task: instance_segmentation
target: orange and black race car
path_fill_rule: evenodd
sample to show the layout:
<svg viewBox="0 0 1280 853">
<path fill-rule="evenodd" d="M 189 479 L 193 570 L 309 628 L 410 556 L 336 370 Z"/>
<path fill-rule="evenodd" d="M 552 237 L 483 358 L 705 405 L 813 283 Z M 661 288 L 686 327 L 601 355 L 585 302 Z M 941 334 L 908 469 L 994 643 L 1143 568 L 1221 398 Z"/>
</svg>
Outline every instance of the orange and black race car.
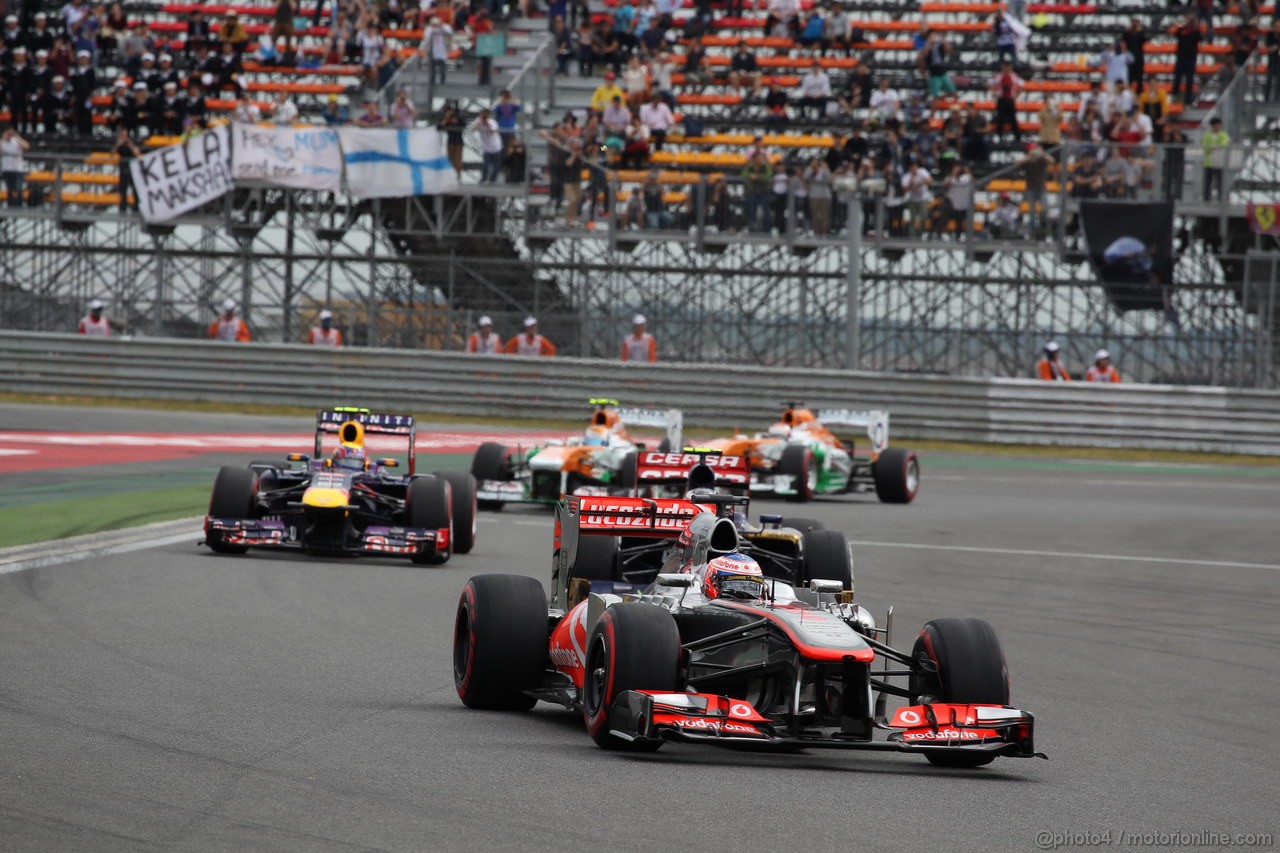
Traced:
<svg viewBox="0 0 1280 853">
<path fill-rule="evenodd" d="M 889 417 L 886 411 L 834 409 L 814 411 L 794 402 L 787 404 L 780 417 L 766 432 L 711 440 L 702 444 L 725 455 L 748 457 L 752 469 L 751 494 L 777 496 L 804 502 L 816 496 L 874 491 L 883 503 L 909 503 L 917 497 L 920 481 L 919 460 L 913 451 L 888 447 Z M 836 431 L 843 428 L 864 431 L 869 443 L 867 454 L 856 454 L 854 440 L 841 440 Z"/>
<path fill-rule="evenodd" d="M 621 407 L 616 399 L 596 398 L 589 401 L 593 410 L 584 432 L 532 448 L 512 447 L 499 443 L 483 443 L 474 454 L 471 470 L 478 484 L 479 507 L 500 510 L 506 503 L 531 503 L 552 506 L 566 494 L 625 494 L 635 486 L 636 452 L 646 449 L 646 443 L 633 436 L 630 430 L 636 427 L 665 430 L 665 436 L 652 442 L 653 448 L 665 451 L 681 447 L 683 420 L 680 410 L 663 411 Z"/>
</svg>

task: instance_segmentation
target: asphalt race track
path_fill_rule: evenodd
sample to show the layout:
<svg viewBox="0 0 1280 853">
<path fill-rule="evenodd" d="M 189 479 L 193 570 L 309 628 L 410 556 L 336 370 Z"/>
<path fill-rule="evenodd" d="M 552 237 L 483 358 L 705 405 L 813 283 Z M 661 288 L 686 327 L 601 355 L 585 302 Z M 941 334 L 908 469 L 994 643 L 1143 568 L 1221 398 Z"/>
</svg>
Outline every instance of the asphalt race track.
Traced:
<svg viewBox="0 0 1280 853">
<path fill-rule="evenodd" d="M 1004 760 L 975 771 L 945 771 L 913 756 L 863 753 L 759 754 L 675 745 L 641 758 L 596 749 L 574 715 L 545 705 L 526 715 L 467 711 L 452 690 L 450 643 L 456 594 L 472 573 L 515 572 L 548 579 L 551 538 L 549 513 L 515 509 L 483 516 L 477 550 L 438 569 L 380 560 L 315 560 L 282 555 L 218 557 L 191 542 L 0 575 L 0 850 L 742 850 L 1032 850 L 1058 832 L 1276 832 L 1280 758 L 1271 711 L 1280 706 L 1280 531 L 1280 470 L 964 459 L 932 467 L 925 457 L 922 497 L 911 507 L 883 506 L 866 497 L 817 503 L 800 511 L 848 532 L 856 542 L 858 596 L 877 615 L 892 603 L 900 646 L 934 615 L 973 615 L 992 620 L 1004 640 L 1016 704 L 1038 714 L 1038 745 L 1052 760 Z M 789 505 L 757 503 L 754 510 L 795 512 Z"/>
</svg>

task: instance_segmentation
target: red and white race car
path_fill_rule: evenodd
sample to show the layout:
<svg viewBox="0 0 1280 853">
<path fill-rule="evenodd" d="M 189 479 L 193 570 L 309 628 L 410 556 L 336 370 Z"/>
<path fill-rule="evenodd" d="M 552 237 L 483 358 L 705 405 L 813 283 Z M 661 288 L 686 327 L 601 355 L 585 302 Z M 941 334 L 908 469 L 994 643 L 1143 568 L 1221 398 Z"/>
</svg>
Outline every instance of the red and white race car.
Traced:
<svg viewBox="0 0 1280 853">
<path fill-rule="evenodd" d="M 909 653 L 892 649 L 888 637 L 840 580 L 811 578 L 806 589 L 767 576 L 740 548 L 739 531 L 731 517 L 746 497 L 693 491 L 684 499 L 573 496 L 558 505 L 550 606 L 540 582 L 521 575 L 480 575 L 469 580 L 459 600 L 454 637 L 454 674 L 458 696 L 470 708 L 529 710 L 539 699 L 581 711 L 594 742 L 606 748 L 652 750 L 668 741 L 803 748 L 834 748 L 915 752 L 944 767 L 977 767 L 1002 756 L 1035 757 L 1032 714 L 1009 706 L 1009 684 L 1003 651 L 991 624 L 978 619 L 938 619 L 925 624 Z M 575 569 L 581 544 L 596 537 L 646 537 L 670 543 L 655 582 L 638 591 L 626 583 L 581 579 Z M 888 697 L 903 697 L 908 704 L 888 714 Z"/>
</svg>

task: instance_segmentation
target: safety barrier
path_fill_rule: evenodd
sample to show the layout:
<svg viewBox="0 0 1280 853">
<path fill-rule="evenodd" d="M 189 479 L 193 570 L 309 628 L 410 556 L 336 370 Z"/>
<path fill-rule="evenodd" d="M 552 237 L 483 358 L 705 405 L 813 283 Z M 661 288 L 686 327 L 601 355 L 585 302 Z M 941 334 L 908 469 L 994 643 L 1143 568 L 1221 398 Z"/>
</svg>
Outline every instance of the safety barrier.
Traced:
<svg viewBox="0 0 1280 853">
<path fill-rule="evenodd" d="M 761 428 L 786 401 L 802 401 L 813 407 L 882 408 L 891 412 L 891 433 L 897 437 L 1023 444 L 1183 450 L 1280 455 L 1280 393 L 1207 387 L 1133 385 L 1051 384 L 1033 381 L 744 366 L 661 363 L 652 365 L 565 358 L 484 357 L 458 353 L 356 348 L 329 350 L 297 345 L 241 344 L 169 339 L 104 339 L 69 335 L 0 331 L 0 391 L 153 399 L 318 406 L 336 403 L 477 417 L 579 418 L 587 398 L 607 394 L 633 406 L 682 408 L 688 423 L 709 427 Z"/>
</svg>

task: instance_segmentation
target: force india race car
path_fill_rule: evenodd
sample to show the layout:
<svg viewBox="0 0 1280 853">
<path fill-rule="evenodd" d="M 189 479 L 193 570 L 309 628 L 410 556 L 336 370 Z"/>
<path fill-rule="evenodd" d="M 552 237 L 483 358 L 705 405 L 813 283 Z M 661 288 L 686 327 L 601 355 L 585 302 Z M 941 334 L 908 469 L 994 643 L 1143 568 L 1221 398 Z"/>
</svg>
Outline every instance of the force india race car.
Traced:
<svg viewBox="0 0 1280 853">
<path fill-rule="evenodd" d="M 657 446 L 663 450 L 682 447 L 682 413 L 678 410 L 661 411 L 619 407 L 617 399 L 597 398 L 589 401 L 594 410 L 585 432 L 533 448 L 512 448 L 499 443 L 483 443 L 474 454 L 471 471 L 478 484 L 480 508 L 500 510 L 506 503 L 532 503 L 553 506 L 566 494 L 625 494 L 634 487 L 635 453 L 646 446 L 630 436 L 628 428 L 641 427 L 666 429 L 666 436 Z"/>
<path fill-rule="evenodd" d="M 296 549 L 318 554 L 406 556 L 416 563 L 444 563 L 452 553 L 469 553 L 476 539 L 476 493 L 474 479 L 466 471 L 417 475 L 413 416 L 373 413 L 366 409 L 340 407 L 317 412 L 314 455 L 291 453 L 287 462 L 253 462 L 246 468 L 223 466 L 214 480 L 203 542 L 218 554 L 242 553 L 252 548 Z M 391 436 L 408 443 L 406 476 L 393 473 L 400 463 L 396 457 L 367 458 L 366 436 Z M 323 454 L 325 436 L 337 438 L 337 447 L 330 457 Z"/>
<path fill-rule="evenodd" d="M 726 562 L 741 565 L 737 527 L 727 516 L 738 496 L 694 493 L 688 500 L 571 496 L 557 510 L 557 553 L 549 608 L 541 584 L 523 575 L 480 575 L 469 580 L 459 600 L 454 637 L 454 684 L 463 703 L 472 708 L 528 710 L 540 699 L 580 711 L 593 741 L 608 749 L 652 751 L 668 741 L 790 749 L 833 748 L 914 752 L 943 767 L 977 767 L 1002 756 L 1035 757 L 1033 715 L 1009 706 L 1009 682 L 1002 648 L 991 624 L 977 619 L 938 619 L 925 624 L 909 653 L 891 648 L 888 635 L 837 581 L 812 580 L 807 589 L 748 573 L 713 587 Z M 622 535 L 672 540 L 675 560 L 643 591 L 619 595 L 620 587 L 575 578 L 575 563 L 581 542 L 592 537 Z M 909 704 L 887 714 L 888 696 L 904 697 Z"/>
<path fill-rule="evenodd" d="M 757 494 L 772 494 L 794 500 L 805 501 L 819 495 L 875 491 L 880 501 L 887 503 L 910 503 L 919 490 L 919 464 L 915 452 L 888 447 L 889 415 L 883 411 L 823 410 L 816 413 L 795 403 L 788 403 L 779 420 L 765 432 L 752 437 L 742 434 L 706 443 L 725 455 L 748 456 L 752 468 L 751 491 Z M 831 429 L 841 427 L 865 430 L 870 443 L 870 456 L 854 456 L 854 442 L 842 442 Z"/>
<path fill-rule="evenodd" d="M 756 559 L 769 575 L 793 583 L 805 584 L 814 577 L 840 580 L 846 589 L 853 589 L 853 568 L 849 545 L 843 533 L 824 529 L 823 523 L 816 519 L 761 513 L 758 524 L 751 523 L 746 511 L 748 503 L 745 499 L 732 512 L 741 551 Z M 636 458 L 636 486 L 632 497 L 679 496 L 695 491 L 718 490 L 745 496 L 751 475 L 747 457 L 722 455 L 707 448 L 685 448 L 683 452 L 639 451 Z M 667 540 L 645 536 L 588 537 L 580 541 L 575 567 L 576 577 L 641 584 L 651 583 L 663 565 L 671 546 Z"/>
</svg>

